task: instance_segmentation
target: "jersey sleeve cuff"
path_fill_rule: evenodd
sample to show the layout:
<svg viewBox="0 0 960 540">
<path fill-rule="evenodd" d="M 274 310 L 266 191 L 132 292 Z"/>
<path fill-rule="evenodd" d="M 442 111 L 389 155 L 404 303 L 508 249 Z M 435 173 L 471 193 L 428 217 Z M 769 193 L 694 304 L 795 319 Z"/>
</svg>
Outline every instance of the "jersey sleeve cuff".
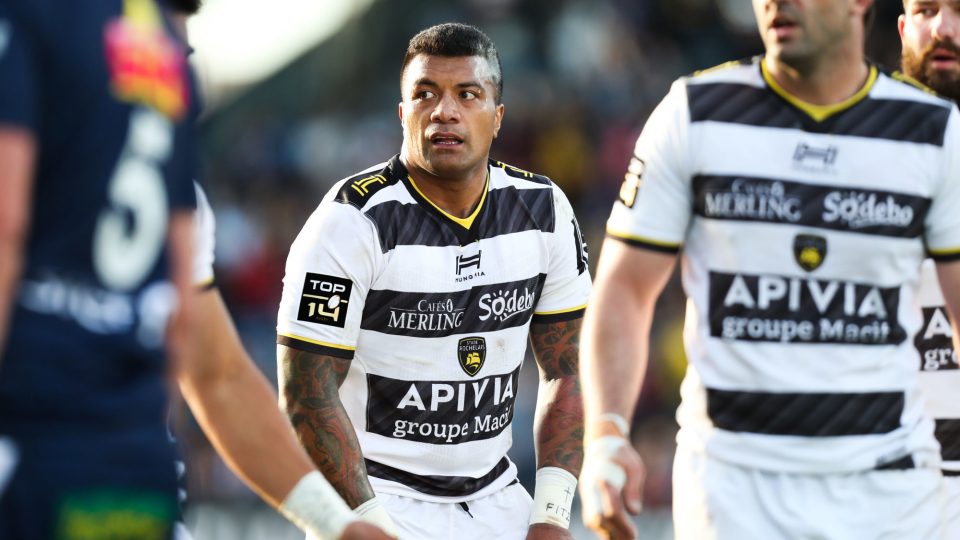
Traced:
<svg viewBox="0 0 960 540">
<path fill-rule="evenodd" d="M 351 347 L 318 341 L 291 335 L 277 333 L 277 344 L 312 353 L 346 359 L 353 359 L 355 352 L 355 347 Z"/>
<path fill-rule="evenodd" d="M 537 324 L 548 324 L 560 322 L 564 322 L 581 318 L 584 316 L 586 305 L 583 305 L 563 310 L 558 310 L 554 311 L 534 313 L 530 322 Z"/>
<path fill-rule="evenodd" d="M 673 254 L 679 253 L 680 249 L 682 248 L 682 244 L 676 244 L 627 234 L 608 230 L 606 234 L 607 237 L 627 244 L 633 247 L 637 247 L 662 253 Z"/>
<path fill-rule="evenodd" d="M 960 260 L 960 247 L 954 247 L 956 248 L 942 249 L 927 249 L 928 256 L 935 261 L 940 262 L 951 262 Z"/>
</svg>

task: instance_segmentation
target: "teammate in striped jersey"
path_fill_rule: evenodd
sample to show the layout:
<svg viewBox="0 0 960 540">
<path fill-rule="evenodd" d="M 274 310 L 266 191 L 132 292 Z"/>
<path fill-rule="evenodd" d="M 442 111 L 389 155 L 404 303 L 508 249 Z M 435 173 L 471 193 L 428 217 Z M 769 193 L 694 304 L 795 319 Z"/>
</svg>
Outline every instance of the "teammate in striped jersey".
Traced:
<svg viewBox="0 0 960 540">
<path fill-rule="evenodd" d="M 674 473 L 674 521 L 677 538 L 940 538 L 940 461 L 932 423 L 922 409 L 917 380 L 917 354 L 911 339 L 922 326 L 917 295 L 923 256 L 934 257 L 950 312 L 960 308 L 960 158 L 960 116 L 954 104 L 877 69 L 864 60 L 864 34 L 871 0 L 753 0 L 766 52 L 762 58 L 734 63 L 677 81 L 644 127 L 618 201 L 613 208 L 597 273 L 597 291 L 585 320 L 582 366 L 587 420 L 586 455 L 581 485 L 586 523 L 619 539 L 633 535 L 625 507 L 637 511 L 642 464 L 625 439 L 627 421 L 642 380 L 653 307 L 682 247 L 682 278 L 689 299 L 684 343 L 690 363 L 683 385 Z"/>
<path fill-rule="evenodd" d="M 925 261 L 920 292 L 920 300 L 923 311 L 923 324 L 914 341 L 919 353 L 920 380 L 927 409 L 936 422 L 935 434 L 941 446 L 942 467 L 947 503 L 945 515 L 946 533 L 947 538 L 960 538 L 960 405 L 955 397 L 960 386 L 960 369 L 953 343 L 953 334 L 932 261 Z M 904 72 L 941 94 L 956 101 L 960 100 L 960 3 L 956 0 L 904 0 L 904 14 L 899 18 L 898 27 L 902 42 L 902 63 Z"/>
<path fill-rule="evenodd" d="M 402 68 L 399 113 L 405 138 L 399 156 L 336 184 L 319 205 L 290 249 L 278 322 L 278 352 L 283 404 L 310 455 L 352 507 L 386 509 L 404 539 L 569 538 L 569 513 L 581 462 L 582 417 L 576 361 L 580 321 L 590 288 L 585 246 L 568 200 L 549 179 L 488 159 L 503 116 L 499 58 L 491 41 L 475 27 L 445 23 L 425 30 L 411 39 Z M 529 339 L 541 374 L 536 431 L 538 473 L 533 502 L 516 480 L 516 466 L 507 458 L 520 370 Z"/>
</svg>

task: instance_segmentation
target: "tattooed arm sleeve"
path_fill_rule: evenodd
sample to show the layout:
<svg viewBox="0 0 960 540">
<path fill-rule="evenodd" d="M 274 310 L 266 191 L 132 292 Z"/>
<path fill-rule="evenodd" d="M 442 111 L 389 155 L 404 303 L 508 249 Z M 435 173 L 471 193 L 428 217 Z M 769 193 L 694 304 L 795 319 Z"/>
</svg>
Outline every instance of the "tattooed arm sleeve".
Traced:
<svg viewBox="0 0 960 540">
<path fill-rule="evenodd" d="M 582 463 L 583 416 L 578 369 L 580 319 L 546 324 L 531 323 L 530 337 L 540 374 L 540 380 L 534 429 L 538 468 L 549 467 L 558 467 L 566 470 L 575 476 L 579 476 Z"/>
<path fill-rule="evenodd" d="M 359 443 L 352 424 L 340 400 L 338 390 L 347 374 L 352 360 L 311 353 L 278 344 L 280 395 L 280 406 L 285 410 L 301 443 L 316 466 L 335 488 L 352 509 L 375 496 L 368 480 Z"/>
</svg>

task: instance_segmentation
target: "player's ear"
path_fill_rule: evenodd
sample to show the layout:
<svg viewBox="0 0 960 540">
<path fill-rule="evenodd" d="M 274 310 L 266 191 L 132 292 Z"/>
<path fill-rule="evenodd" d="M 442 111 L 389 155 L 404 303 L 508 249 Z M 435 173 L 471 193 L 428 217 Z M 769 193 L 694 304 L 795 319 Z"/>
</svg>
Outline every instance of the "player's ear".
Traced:
<svg viewBox="0 0 960 540">
<path fill-rule="evenodd" d="M 403 102 L 401 101 L 398 105 L 398 116 L 402 125 L 403 119 Z"/>
<path fill-rule="evenodd" d="M 904 39 L 904 29 L 906 21 L 906 14 L 901 14 L 898 18 L 897 26 L 899 35 L 901 39 L 902 43 Z"/>
<path fill-rule="evenodd" d="M 495 122 L 493 134 L 494 139 L 497 138 L 501 125 L 505 110 L 503 103 L 496 105 Z"/>
</svg>

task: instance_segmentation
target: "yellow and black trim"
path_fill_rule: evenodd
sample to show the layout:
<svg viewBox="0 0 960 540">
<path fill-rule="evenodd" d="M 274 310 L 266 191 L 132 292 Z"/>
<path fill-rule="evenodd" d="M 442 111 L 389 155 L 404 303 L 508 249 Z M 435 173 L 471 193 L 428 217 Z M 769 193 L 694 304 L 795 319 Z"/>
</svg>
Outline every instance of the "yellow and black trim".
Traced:
<svg viewBox="0 0 960 540">
<path fill-rule="evenodd" d="M 464 218 L 459 218 L 450 214 L 438 206 L 423 193 L 417 185 L 411 175 L 407 174 L 407 179 L 417 194 L 434 209 L 447 219 L 467 230 L 471 229 L 474 222 L 484 206 L 489 189 L 489 183 L 490 177 L 488 168 L 483 190 L 480 200 L 476 207 L 470 215 Z"/>
<path fill-rule="evenodd" d="M 951 262 L 960 260 L 960 246 L 955 248 L 943 249 L 928 249 L 927 252 L 929 257 L 935 261 L 940 262 Z"/>
<path fill-rule="evenodd" d="M 560 322 L 564 322 L 583 318 L 587 304 L 583 304 L 572 308 L 543 312 L 535 312 L 532 317 L 531 323 L 536 324 L 550 324 Z"/>
<path fill-rule="evenodd" d="M 761 72 L 764 80 L 771 90 L 797 109 L 803 112 L 817 122 L 822 122 L 828 118 L 846 110 L 866 99 L 880 75 L 875 65 L 869 65 L 869 73 L 865 84 L 852 96 L 838 103 L 829 105 L 818 105 L 807 102 L 793 95 L 783 88 L 768 71 L 765 59 L 760 61 Z"/>
<path fill-rule="evenodd" d="M 353 359 L 357 347 L 347 346 L 314 340 L 290 334 L 286 334 L 278 333 L 276 343 L 281 345 L 311 353 L 347 359 Z"/>
<path fill-rule="evenodd" d="M 623 242 L 631 246 L 645 249 L 662 253 L 673 254 L 679 253 L 682 248 L 682 244 L 666 242 L 615 231 L 607 230 L 606 237 Z"/>
<path fill-rule="evenodd" d="M 199 292 L 204 292 L 218 288 L 217 287 L 216 276 L 212 276 L 204 280 L 198 282 L 194 284 L 194 288 Z"/>
</svg>

